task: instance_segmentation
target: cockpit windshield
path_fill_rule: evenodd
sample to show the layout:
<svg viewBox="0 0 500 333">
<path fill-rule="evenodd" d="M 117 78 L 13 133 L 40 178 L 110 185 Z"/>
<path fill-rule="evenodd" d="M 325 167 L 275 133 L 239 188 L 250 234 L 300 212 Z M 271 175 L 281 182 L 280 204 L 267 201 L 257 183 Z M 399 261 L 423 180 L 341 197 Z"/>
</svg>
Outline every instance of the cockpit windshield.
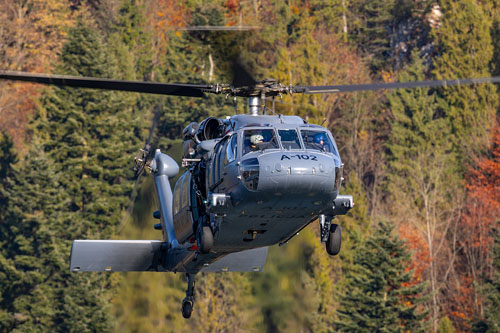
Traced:
<svg viewBox="0 0 500 333">
<path fill-rule="evenodd" d="M 306 149 L 310 149 L 319 150 L 323 152 L 330 152 L 338 155 L 334 146 L 328 135 L 325 131 L 301 130 L 302 138 Z"/>
<path fill-rule="evenodd" d="M 300 142 L 297 132 L 295 129 L 280 129 L 278 131 L 282 146 L 286 150 L 300 149 L 302 148 Z"/>
<path fill-rule="evenodd" d="M 273 129 L 253 129 L 249 130 L 245 130 L 243 140 L 244 146 L 243 151 L 243 155 L 253 151 L 258 151 L 268 149 L 278 149 L 279 147 Z"/>
</svg>

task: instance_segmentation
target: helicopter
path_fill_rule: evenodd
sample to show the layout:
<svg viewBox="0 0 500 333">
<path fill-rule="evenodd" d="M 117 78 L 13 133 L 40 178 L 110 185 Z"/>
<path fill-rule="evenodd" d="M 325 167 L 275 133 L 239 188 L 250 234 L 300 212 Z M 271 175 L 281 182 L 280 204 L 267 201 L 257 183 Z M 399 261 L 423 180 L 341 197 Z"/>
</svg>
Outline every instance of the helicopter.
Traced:
<svg viewBox="0 0 500 333">
<path fill-rule="evenodd" d="M 353 196 L 340 193 L 343 176 L 343 165 L 333 135 L 327 128 L 310 123 L 298 116 L 267 114 L 266 100 L 288 94 L 318 94 L 390 89 L 450 86 L 500 82 L 500 77 L 447 80 L 320 86 L 304 86 L 284 85 L 272 79 L 257 81 L 237 61 L 232 66 L 235 74 L 232 84 L 174 84 L 28 73 L 24 72 L 0 71 L 0 79 L 32 82 L 51 85 L 126 91 L 198 98 L 208 94 L 216 94 L 234 98 L 247 98 L 249 114 L 237 114 L 221 119 L 209 117 L 198 123 L 192 122 L 183 131 L 182 173 L 172 190 L 169 180 L 177 176 L 181 168 L 172 157 L 157 148 L 151 159 L 149 143 L 139 151 L 135 159 L 137 175 L 148 169 L 153 176 L 159 208 L 152 216 L 160 221 L 153 228 L 162 232 L 162 240 L 74 240 L 70 257 L 71 272 L 149 271 L 186 273 L 187 281 L 186 297 L 182 301 L 182 314 L 185 319 L 191 316 L 194 304 L 195 275 L 200 272 L 258 272 L 263 270 L 269 246 L 285 244 L 313 221 L 319 220 L 320 239 L 329 255 L 337 255 L 341 248 L 341 227 L 334 223 L 334 217 L 347 214 L 354 205 Z"/>
</svg>

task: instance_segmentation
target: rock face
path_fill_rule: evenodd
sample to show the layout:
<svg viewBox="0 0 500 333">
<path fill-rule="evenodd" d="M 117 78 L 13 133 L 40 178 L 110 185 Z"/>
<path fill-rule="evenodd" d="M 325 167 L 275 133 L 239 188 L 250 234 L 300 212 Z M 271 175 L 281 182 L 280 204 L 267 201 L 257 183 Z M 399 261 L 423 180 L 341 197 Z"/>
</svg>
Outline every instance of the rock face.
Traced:
<svg viewBox="0 0 500 333">
<path fill-rule="evenodd" d="M 411 17 L 405 20 L 401 20 L 395 27 L 393 36 L 391 42 L 392 51 L 394 60 L 394 70 L 401 70 L 410 58 L 412 50 L 417 46 L 420 56 L 424 59 L 424 63 L 427 67 L 431 65 L 431 56 L 435 47 L 429 37 L 429 31 L 439 28 L 442 15 L 439 5 L 435 4 L 428 12 L 420 13 L 412 13 Z"/>
<path fill-rule="evenodd" d="M 440 21 L 443 14 L 442 13 L 439 5 L 435 4 L 432 8 L 430 12 L 426 15 L 426 19 L 429 25 L 432 29 L 438 28 L 440 25 Z"/>
</svg>

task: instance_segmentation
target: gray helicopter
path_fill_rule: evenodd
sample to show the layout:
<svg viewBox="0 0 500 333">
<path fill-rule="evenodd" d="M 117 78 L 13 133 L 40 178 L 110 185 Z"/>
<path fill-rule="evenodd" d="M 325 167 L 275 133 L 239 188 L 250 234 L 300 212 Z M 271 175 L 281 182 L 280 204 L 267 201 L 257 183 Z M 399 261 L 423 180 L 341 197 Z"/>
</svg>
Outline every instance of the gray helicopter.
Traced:
<svg viewBox="0 0 500 333">
<path fill-rule="evenodd" d="M 163 240 L 74 240 L 71 252 L 70 270 L 74 272 L 91 271 L 150 271 L 186 273 L 187 281 L 186 297 L 182 302 L 182 314 L 186 319 L 191 316 L 194 303 L 194 276 L 199 272 L 262 272 L 269 245 L 283 245 L 314 221 L 319 220 L 320 238 L 330 256 L 338 254 L 341 247 L 341 228 L 333 222 L 335 217 L 346 214 L 354 205 L 352 195 L 340 195 L 343 165 L 334 138 L 329 130 L 321 126 L 310 124 L 299 116 L 266 115 L 265 99 L 293 93 L 316 94 L 404 88 L 431 87 L 500 82 L 500 77 L 471 79 L 327 86 L 285 86 L 273 80 L 256 81 L 237 62 L 233 70 L 237 74 L 231 85 L 168 84 L 4 71 L 0 71 L 0 79 L 24 81 L 61 86 L 128 91 L 179 96 L 202 97 L 207 93 L 247 98 L 250 113 L 234 115 L 223 119 L 210 117 L 199 123 L 191 123 L 183 131 L 184 144 L 182 165 L 185 169 L 172 190 L 169 181 L 179 173 L 179 167 L 173 158 L 157 149 L 149 161 L 149 144 L 139 152 L 135 161 L 138 174 L 147 168 L 153 175 L 160 209 L 152 215 L 160 221 L 153 227 L 163 233 Z"/>
</svg>

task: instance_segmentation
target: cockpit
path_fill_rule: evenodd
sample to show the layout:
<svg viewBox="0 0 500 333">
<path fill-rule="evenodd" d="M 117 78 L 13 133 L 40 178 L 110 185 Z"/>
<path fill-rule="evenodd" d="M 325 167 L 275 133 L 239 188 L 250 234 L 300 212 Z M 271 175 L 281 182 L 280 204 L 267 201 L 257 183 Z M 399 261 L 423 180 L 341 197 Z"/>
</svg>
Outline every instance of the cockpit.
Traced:
<svg viewBox="0 0 500 333">
<path fill-rule="evenodd" d="M 273 129 L 266 128 L 268 129 L 252 129 L 244 131 L 243 140 L 243 155 L 244 155 L 250 152 L 258 151 L 262 151 L 268 149 L 279 149 L 278 140 L 277 140 Z"/>
<path fill-rule="evenodd" d="M 259 186 L 263 187 L 276 183 L 270 180 L 263 182 L 261 177 L 279 177 L 283 175 L 290 175 L 290 180 L 279 184 L 289 186 L 311 186 L 317 182 L 323 182 L 325 178 L 332 179 L 340 180 L 342 176 L 333 173 L 331 166 L 335 166 L 335 170 L 341 169 L 341 163 L 335 143 L 329 131 L 321 126 L 306 124 L 290 124 L 282 123 L 270 125 L 248 125 L 227 134 L 215 145 L 206 176 L 207 192 L 228 192 L 235 186 L 241 183 L 249 190 L 256 191 Z M 314 176 L 306 176 L 302 177 L 297 175 L 310 174 Z M 332 190 L 339 187 L 332 184 Z"/>
<path fill-rule="evenodd" d="M 323 128 L 319 129 L 311 128 L 302 128 L 259 128 L 245 129 L 243 133 L 243 145 L 242 156 L 252 152 L 269 150 L 270 149 L 282 149 L 287 151 L 298 150 L 315 150 L 326 153 L 331 153 L 338 155 L 336 148 L 327 132 Z"/>
<path fill-rule="evenodd" d="M 309 149 L 318 150 L 324 152 L 334 153 L 334 154 L 338 155 L 336 150 L 333 144 L 326 131 L 321 131 L 309 130 L 301 129 L 301 136 L 305 146 L 305 149 Z"/>
</svg>

